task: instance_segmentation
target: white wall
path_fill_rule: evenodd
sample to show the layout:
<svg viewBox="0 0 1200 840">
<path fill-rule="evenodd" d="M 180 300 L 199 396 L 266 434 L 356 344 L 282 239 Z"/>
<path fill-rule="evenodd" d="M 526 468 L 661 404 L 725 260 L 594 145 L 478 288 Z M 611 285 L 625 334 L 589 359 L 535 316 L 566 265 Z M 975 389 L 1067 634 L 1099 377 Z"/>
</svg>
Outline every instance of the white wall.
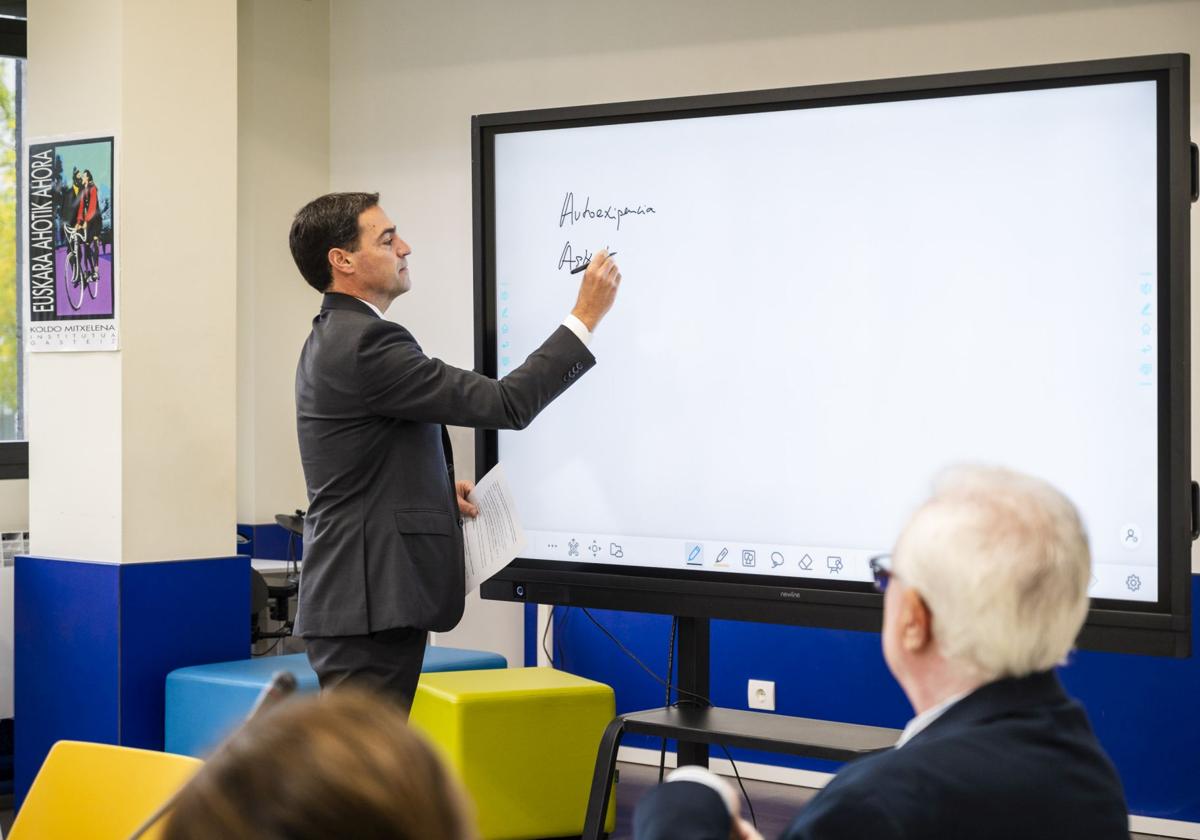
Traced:
<svg viewBox="0 0 1200 840">
<path fill-rule="evenodd" d="M 1200 2 L 1120 2 L 1116 0 L 1009 0 L 1005 2 L 854 0 L 835 4 L 809 0 L 753 0 L 735 5 L 713 0 L 618 0 L 596 5 L 533 0 L 487 3 L 453 0 L 437 3 L 340 0 L 331 21 L 331 170 L 334 189 L 376 189 L 414 251 L 410 261 L 415 289 L 394 304 L 388 315 L 412 329 L 428 353 L 464 367 L 473 365 L 469 117 L 478 113 L 756 89 L 1163 52 L 1190 52 L 1200 61 Z M 520 624 L 510 606 L 472 605 L 456 639 L 463 644 L 495 636 L 497 626 L 511 643 Z M 460 430 L 453 435 L 460 475 L 472 474 L 474 437 Z M 1193 120 L 1200 119 L 1200 85 L 1193 85 Z M 601 326 L 594 349 L 602 364 L 605 337 Z"/>
<path fill-rule="evenodd" d="M 238 434 L 237 521 L 250 524 L 272 523 L 274 514 L 307 507 L 295 428 L 294 375 L 299 352 L 321 299 L 300 277 L 288 251 L 287 236 L 293 215 L 307 201 L 329 190 L 329 0 L 239 0 L 238 91 Z"/>
</svg>

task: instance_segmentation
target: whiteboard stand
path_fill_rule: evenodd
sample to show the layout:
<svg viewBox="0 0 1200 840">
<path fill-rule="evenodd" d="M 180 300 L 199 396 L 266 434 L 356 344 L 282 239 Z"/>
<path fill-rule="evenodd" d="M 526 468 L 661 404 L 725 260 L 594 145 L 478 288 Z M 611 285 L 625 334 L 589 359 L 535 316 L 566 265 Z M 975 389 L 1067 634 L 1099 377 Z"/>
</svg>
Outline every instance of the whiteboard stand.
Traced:
<svg viewBox="0 0 1200 840">
<path fill-rule="evenodd" d="M 708 697 L 710 621 L 704 618 L 679 617 L 679 703 L 675 706 L 619 715 L 607 726 L 599 747 L 581 840 L 600 840 L 610 796 L 618 748 L 625 732 L 677 740 L 677 765 L 708 766 L 708 745 L 717 744 L 842 762 L 895 746 L 901 730 L 706 706 L 697 697 Z"/>
</svg>

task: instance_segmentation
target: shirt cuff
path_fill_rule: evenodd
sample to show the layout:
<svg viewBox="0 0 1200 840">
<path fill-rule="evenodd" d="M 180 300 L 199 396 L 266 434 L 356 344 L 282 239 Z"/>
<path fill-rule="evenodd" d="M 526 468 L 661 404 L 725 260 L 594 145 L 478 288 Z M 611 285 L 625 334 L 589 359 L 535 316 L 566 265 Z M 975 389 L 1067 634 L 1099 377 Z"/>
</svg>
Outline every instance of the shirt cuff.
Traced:
<svg viewBox="0 0 1200 840">
<path fill-rule="evenodd" d="M 580 319 L 572 314 L 568 315 L 561 324 L 566 327 L 576 335 L 586 348 L 590 345 L 593 334 Z"/>
</svg>

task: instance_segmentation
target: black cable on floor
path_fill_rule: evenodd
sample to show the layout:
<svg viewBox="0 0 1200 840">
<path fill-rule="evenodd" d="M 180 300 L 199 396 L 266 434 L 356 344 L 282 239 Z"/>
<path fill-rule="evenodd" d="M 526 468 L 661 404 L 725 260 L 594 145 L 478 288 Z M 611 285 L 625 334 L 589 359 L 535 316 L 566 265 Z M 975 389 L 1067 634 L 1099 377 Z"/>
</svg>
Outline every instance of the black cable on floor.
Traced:
<svg viewBox="0 0 1200 840">
<path fill-rule="evenodd" d="M 730 763 L 742 794 L 748 807 L 752 823 L 757 830 L 757 822 L 755 812 L 750 798 L 745 788 L 735 763 L 731 755 L 724 744 L 718 744 L 726 756 Z"/>
</svg>

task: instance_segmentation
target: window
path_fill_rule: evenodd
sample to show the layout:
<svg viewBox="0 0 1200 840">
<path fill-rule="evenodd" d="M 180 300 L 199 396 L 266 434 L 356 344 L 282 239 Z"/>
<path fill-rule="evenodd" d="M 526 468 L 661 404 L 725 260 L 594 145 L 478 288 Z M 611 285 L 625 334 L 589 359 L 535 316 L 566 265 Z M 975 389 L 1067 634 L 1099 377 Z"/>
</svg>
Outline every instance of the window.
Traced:
<svg viewBox="0 0 1200 840">
<path fill-rule="evenodd" d="M 0 479 L 25 478 L 28 474 L 28 453 L 24 405 L 26 364 L 22 332 L 23 309 L 20 228 L 20 171 L 17 164 L 22 140 L 23 85 L 26 23 L 21 18 L 0 17 Z"/>
</svg>

